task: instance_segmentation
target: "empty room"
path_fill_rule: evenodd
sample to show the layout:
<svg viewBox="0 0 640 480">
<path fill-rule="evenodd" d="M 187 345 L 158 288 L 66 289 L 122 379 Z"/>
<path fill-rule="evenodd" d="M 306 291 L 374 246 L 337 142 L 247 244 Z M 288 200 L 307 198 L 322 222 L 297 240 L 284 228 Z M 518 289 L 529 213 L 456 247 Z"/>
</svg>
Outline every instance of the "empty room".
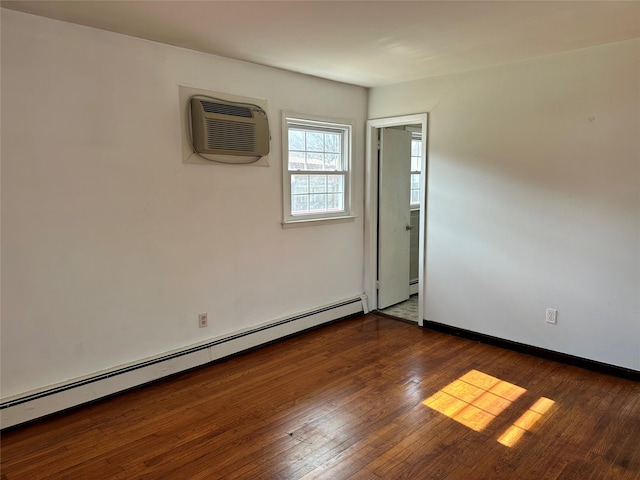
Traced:
<svg viewBox="0 0 640 480">
<path fill-rule="evenodd" d="M 50 1 L 1 0 L 1 220 L 0 415 L 1 479 L 476 479 L 640 479 L 640 1 Z"/>
</svg>

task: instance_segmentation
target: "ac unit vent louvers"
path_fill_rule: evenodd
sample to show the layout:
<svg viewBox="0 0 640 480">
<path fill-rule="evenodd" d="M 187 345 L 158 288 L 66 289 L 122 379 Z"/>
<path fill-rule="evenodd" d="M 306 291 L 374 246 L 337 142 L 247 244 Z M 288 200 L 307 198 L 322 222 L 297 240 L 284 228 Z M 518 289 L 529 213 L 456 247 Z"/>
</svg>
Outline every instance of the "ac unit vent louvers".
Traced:
<svg viewBox="0 0 640 480">
<path fill-rule="evenodd" d="M 245 107 L 234 105 L 224 104 L 205 101 L 201 101 L 202 106 L 205 112 L 209 113 L 213 113 L 247 118 L 252 118 L 251 110 Z"/>
<path fill-rule="evenodd" d="M 243 123 L 207 118 L 206 121 L 208 134 L 207 137 L 207 145 L 209 149 L 226 150 L 231 150 L 240 152 L 255 151 L 255 129 L 254 125 Z"/>
</svg>

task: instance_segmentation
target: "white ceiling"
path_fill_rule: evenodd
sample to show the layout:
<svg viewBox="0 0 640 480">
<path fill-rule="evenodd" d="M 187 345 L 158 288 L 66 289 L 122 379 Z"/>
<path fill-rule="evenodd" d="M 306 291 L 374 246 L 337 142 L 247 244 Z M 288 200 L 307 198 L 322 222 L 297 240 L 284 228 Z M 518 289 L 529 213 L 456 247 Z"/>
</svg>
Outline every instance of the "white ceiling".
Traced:
<svg viewBox="0 0 640 480">
<path fill-rule="evenodd" d="M 367 87 L 385 85 L 468 70 L 586 47 L 640 37 L 640 1 L 313 1 L 155 1 L 151 0 L 117 1 L 86 0 L 82 1 L 3 1 L 1 6 L 8 8 L 214 54 Z"/>
</svg>

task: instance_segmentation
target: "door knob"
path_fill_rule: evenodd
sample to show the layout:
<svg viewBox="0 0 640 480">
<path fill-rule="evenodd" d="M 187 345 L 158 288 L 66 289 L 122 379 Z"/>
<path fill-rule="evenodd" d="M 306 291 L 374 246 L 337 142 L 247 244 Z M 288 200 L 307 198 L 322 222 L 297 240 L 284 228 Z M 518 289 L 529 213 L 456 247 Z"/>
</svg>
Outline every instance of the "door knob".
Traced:
<svg viewBox="0 0 640 480">
<path fill-rule="evenodd" d="M 407 231 L 409 231 L 413 229 L 413 226 L 409 225 L 405 225 L 407 226 L 405 227 Z"/>
</svg>

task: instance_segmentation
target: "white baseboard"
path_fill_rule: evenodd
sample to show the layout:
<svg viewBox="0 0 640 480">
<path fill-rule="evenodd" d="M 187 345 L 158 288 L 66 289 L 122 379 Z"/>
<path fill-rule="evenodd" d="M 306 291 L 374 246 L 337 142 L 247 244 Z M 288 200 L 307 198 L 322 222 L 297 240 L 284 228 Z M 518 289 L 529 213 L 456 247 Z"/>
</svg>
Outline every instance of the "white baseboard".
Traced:
<svg viewBox="0 0 640 480">
<path fill-rule="evenodd" d="M 358 296 L 281 319 L 275 320 L 225 336 L 148 358 L 59 384 L 1 399 L 0 404 L 0 428 L 7 428 L 135 387 L 183 371 L 223 358 L 228 356 L 349 315 L 363 312 L 363 307 L 366 303 L 361 296 Z"/>
<path fill-rule="evenodd" d="M 419 285 L 417 279 L 415 282 L 411 282 L 409 286 L 410 291 L 410 295 L 413 295 L 418 294 L 419 290 Z"/>
</svg>

